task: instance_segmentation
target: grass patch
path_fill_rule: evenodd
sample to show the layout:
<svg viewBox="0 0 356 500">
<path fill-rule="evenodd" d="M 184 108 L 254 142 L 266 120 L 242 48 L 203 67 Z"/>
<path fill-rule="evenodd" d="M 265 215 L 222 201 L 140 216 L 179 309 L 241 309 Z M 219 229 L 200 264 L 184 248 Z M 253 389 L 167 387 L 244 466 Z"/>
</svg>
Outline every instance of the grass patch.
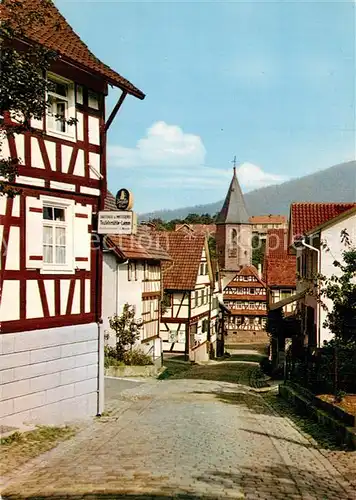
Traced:
<svg viewBox="0 0 356 500">
<path fill-rule="evenodd" d="M 242 354 L 235 353 L 228 357 L 218 358 L 217 361 L 237 361 L 254 362 L 258 363 L 267 356 L 262 355 L 256 352 L 256 353 L 245 354 L 241 353 Z"/>
<path fill-rule="evenodd" d="M 245 343 L 247 344 L 225 344 L 225 349 L 226 351 L 233 350 L 248 350 L 255 351 L 264 356 L 268 355 L 269 346 L 265 343 L 266 344 L 251 344 Z"/>
<path fill-rule="evenodd" d="M 259 367 L 255 365 L 230 363 L 229 362 L 212 364 L 210 365 L 197 365 L 193 364 L 173 363 L 175 362 L 167 359 L 164 363 L 166 369 L 158 378 L 162 380 L 167 379 L 194 379 L 218 381 L 237 383 L 250 386 L 255 386 L 257 380 L 261 379 L 263 375 Z"/>
<path fill-rule="evenodd" d="M 1 456 L 0 467 L 0 476 L 5 475 L 15 470 L 29 460 L 53 448 L 60 442 L 69 439 L 75 435 L 77 429 L 68 426 L 62 427 L 55 427 L 39 426 L 35 429 L 27 432 L 16 432 L 6 437 L 0 439 L 0 452 Z"/>
</svg>

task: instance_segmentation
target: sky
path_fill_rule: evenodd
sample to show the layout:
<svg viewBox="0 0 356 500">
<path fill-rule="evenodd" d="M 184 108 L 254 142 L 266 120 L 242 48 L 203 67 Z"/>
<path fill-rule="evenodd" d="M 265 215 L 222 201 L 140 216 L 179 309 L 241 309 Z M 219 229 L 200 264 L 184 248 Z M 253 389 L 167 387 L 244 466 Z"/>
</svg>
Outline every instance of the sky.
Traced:
<svg viewBox="0 0 356 500">
<path fill-rule="evenodd" d="M 354 0 L 334 1 L 176 1 L 120 1 L 56 0 L 57 5 L 72 27 L 95 54 L 146 94 L 144 101 L 128 96 L 109 131 L 108 142 L 108 187 L 114 194 L 122 187 L 130 189 L 135 197 L 134 210 L 139 213 L 218 201 L 225 196 L 232 173 L 232 160 L 236 154 L 238 177 L 244 191 L 302 176 L 355 158 L 355 4 Z M 112 89 L 108 98 L 107 109 L 109 114 L 120 94 L 119 89 Z"/>
</svg>

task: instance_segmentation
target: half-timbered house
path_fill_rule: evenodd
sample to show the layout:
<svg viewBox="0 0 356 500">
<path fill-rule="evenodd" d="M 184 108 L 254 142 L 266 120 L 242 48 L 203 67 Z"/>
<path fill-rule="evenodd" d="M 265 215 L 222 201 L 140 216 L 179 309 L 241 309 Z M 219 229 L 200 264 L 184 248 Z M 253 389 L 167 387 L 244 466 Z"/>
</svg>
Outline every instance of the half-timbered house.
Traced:
<svg viewBox="0 0 356 500">
<path fill-rule="evenodd" d="M 217 321 L 219 310 L 219 290 L 214 276 L 207 239 L 204 235 L 195 235 L 190 232 L 180 231 L 176 232 L 161 232 L 161 245 L 168 251 L 173 261 L 163 265 L 163 286 L 164 290 L 163 307 L 161 317 L 161 335 L 164 351 L 185 353 L 191 361 L 203 361 L 209 359 L 212 350 L 216 349 L 216 341 L 218 329 Z"/>
<path fill-rule="evenodd" d="M 50 108 L 41 121 L 31 120 L 31 131 L 11 136 L 2 144 L 2 155 L 21 159 L 16 183 L 22 193 L 14 198 L 0 197 L 1 272 L 0 333 L 1 356 L 0 367 L 1 390 L 0 423 L 14 425 L 23 421 L 58 422 L 102 412 L 103 404 L 103 333 L 101 322 L 102 253 L 98 238 L 90 239 L 95 227 L 96 214 L 102 209 L 106 190 L 106 132 L 127 93 L 141 99 L 145 96 L 129 82 L 94 56 L 53 4 L 49 4 L 46 18 L 27 32 L 26 44 L 36 42 L 56 51 L 59 55 L 46 76 L 54 84 L 49 96 Z M 122 90 L 119 101 L 110 117 L 106 119 L 105 102 L 109 84 Z M 75 125 L 70 126 L 64 121 L 56 119 L 56 115 L 77 120 Z M 12 123 L 10 113 L 4 113 L 4 125 Z M 37 0 L 27 0 L 28 6 L 35 10 Z"/>
<path fill-rule="evenodd" d="M 103 265 L 103 327 L 108 337 L 108 345 L 115 345 L 115 334 L 110 329 L 109 318 L 115 315 L 121 315 L 125 303 L 135 308 L 135 317 L 143 322 L 140 331 L 140 336 L 136 343 L 136 347 L 152 357 L 153 364 L 160 365 L 162 360 L 162 342 L 160 338 L 160 308 L 162 295 L 161 264 L 171 260 L 167 252 L 160 247 L 158 233 L 146 226 L 139 226 L 135 235 L 107 235 L 105 239 Z M 105 209 L 111 208 L 107 200 L 113 196 L 107 196 Z"/>
<path fill-rule="evenodd" d="M 295 255 L 290 254 L 288 250 L 288 229 L 270 229 L 267 233 L 266 247 L 265 252 L 263 270 L 263 274 L 264 280 L 267 285 L 267 298 L 268 303 L 272 304 L 288 298 L 296 292 L 296 259 Z M 286 305 L 283 310 L 286 315 L 295 311 L 295 303 L 292 302 Z"/>
<path fill-rule="evenodd" d="M 223 290 L 223 297 L 224 305 L 229 309 L 230 313 L 225 325 L 227 334 L 226 344 L 252 343 L 260 343 L 267 342 L 268 338 L 265 329 L 266 325 L 267 307 L 266 285 L 259 275 L 257 269 L 253 266 L 245 266 L 239 272 L 230 275 L 230 278 L 224 278 L 228 281 Z"/>
</svg>

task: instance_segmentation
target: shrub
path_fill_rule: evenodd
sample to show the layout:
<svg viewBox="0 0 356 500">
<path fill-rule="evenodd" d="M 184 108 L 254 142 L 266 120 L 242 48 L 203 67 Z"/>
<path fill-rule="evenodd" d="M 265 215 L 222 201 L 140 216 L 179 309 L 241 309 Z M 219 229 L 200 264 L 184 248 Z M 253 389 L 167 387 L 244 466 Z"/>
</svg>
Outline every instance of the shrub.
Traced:
<svg viewBox="0 0 356 500">
<path fill-rule="evenodd" d="M 271 375 L 272 371 L 272 364 L 270 360 L 266 357 L 264 357 L 260 362 L 260 368 L 265 374 L 270 375 Z"/>
<path fill-rule="evenodd" d="M 130 365 L 143 366 L 152 365 L 153 363 L 152 358 L 138 349 L 132 349 L 134 350 L 127 351 L 124 353 L 123 358 L 125 365 Z"/>
</svg>

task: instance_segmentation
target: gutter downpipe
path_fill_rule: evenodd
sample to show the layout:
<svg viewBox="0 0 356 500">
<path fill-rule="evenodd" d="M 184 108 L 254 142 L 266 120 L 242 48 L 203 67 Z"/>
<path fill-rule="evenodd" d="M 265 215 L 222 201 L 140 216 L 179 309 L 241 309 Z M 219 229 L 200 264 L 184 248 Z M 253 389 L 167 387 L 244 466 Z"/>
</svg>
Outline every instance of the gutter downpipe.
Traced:
<svg viewBox="0 0 356 500">
<path fill-rule="evenodd" d="M 318 299 L 317 308 L 317 347 L 320 347 L 320 326 L 321 308 L 319 300 Z M 310 249 L 316 252 L 317 252 L 318 258 L 318 267 L 317 271 L 319 274 L 321 263 L 321 257 L 320 259 L 321 254 L 320 250 L 306 243 L 305 239 L 304 237 L 301 241 L 302 245 L 306 248 Z M 317 281 L 317 287 L 319 293 L 319 278 Z"/>
</svg>

